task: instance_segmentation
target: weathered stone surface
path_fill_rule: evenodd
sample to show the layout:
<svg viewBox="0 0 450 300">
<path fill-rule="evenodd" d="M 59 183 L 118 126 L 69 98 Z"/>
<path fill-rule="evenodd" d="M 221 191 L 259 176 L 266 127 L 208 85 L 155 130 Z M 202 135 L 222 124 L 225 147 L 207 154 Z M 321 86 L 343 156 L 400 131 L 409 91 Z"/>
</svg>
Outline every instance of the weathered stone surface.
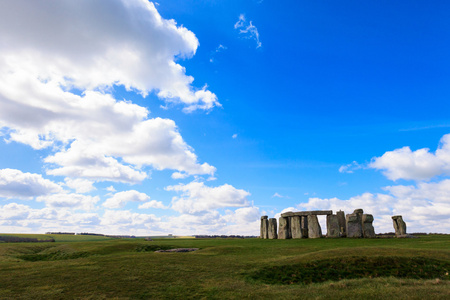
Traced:
<svg viewBox="0 0 450 300">
<path fill-rule="evenodd" d="M 374 228 L 372 224 L 373 220 L 374 220 L 373 215 L 369 214 L 363 214 L 362 217 L 362 224 L 363 234 L 364 238 L 375 238 L 376 235 L 375 234 Z"/>
<path fill-rule="evenodd" d="M 260 234 L 260 238 L 263 239 L 268 239 L 268 216 L 263 216 L 261 217 Z"/>
<path fill-rule="evenodd" d="M 340 236 L 339 224 L 337 215 L 327 215 L 327 237 L 334 238 L 336 238 Z"/>
<path fill-rule="evenodd" d="M 319 211 L 310 211 L 292 212 L 287 212 L 280 215 L 283 217 L 302 216 L 315 215 L 330 215 L 332 214 L 332 210 L 321 210 Z"/>
<path fill-rule="evenodd" d="M 342 210 L 336 212 L 336 213 L 338 220 L 340 236 L 342 237 L 346 237 L 346 220 L 344 211 L 340 211 Z"/>
<path fill-rule="evenodd" d="M 320 225 L 318 221 L 317 215 L 308 215 L 308 237 L 311 238 L 318 238 L 322 237 L 322 233 Z"/>
<path fill-rule="evenodd" d="M 358 213 L 355 213 L 351 214 L 347 214 L 346 217 L 346 229 L 347 237 L 352 238 L 360 238 L 363 236 L 362 233 L 362 226 L 361 219 Z"/>
<path fill-rule="evenodd" d="M 277 239 L 278 235 L 277 234 L 277 222 L 275 218 L 270 218 L 268 221 L 268 238 L 271 239 Z"/>
<path fill-rule="evenodd" d="M 302 230 L 301 225 L 301 217 L 299 216 L 294 216 L 290 218 L 290 222 L 292 239 L 298 239 L 303 238 Z"/>
<path fill-rule="evenodd" d="M 280 217 L 279 220 L 279 224 L 278 239 L 289 239 L 290 237 L 290 229 L 289 218 L 287 217 Z"/>
<path fill-rule="evenodd" d="M 398 216 L 392 216 L 393 222 L 394 227 L 396 236 L 403 236 L 407 234 L 406 231 L 406 224 L 403 220 L 401 215 L 396 215 Z"/>
<path fill-rule="evenodd" d="M 308 220 L 307 216 L 301 216 L 301 224 L 302 238 L 308 238 Z"/>
<path fill-rule="evenodd" d="M 363 212 L 363 209 L 355 209 L 353 213 L 361 214 L 362 216 Z"/>
</svg>

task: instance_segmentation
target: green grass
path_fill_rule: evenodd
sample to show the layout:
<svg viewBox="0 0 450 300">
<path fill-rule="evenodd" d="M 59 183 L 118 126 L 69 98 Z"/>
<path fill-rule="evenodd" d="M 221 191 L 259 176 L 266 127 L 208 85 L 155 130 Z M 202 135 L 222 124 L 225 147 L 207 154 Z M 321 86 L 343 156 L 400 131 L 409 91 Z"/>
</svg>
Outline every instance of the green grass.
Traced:
<svg viewBox="0 0 450 300">
<path fill-rule="evenodd" d="M 363 298 L 378 299 L 394 298 L 405 299 L 450 299 L 450 281 L 447 274 L 450 261 L 450 236 L 424 236 L 418 239 L 326 239 L 292 240 L 228 239 L 162 239 L 151 241 L 140 239 L 108 239 L 89 241 L 83 240 L 84 236 L 71 236 L 70 240 L 63 241 L 56 239 L 56 243 L 0 243 L 0 299 L 110 299 L 275 299 L 359 299 Z M 154 250 L 169 248 L 201 248 L 197 251 L 186 253 L 155 253 Z M 266 280 L 272 276 L 289 277 L 289 281 Z M 310 280 L 305 281 L 298 279 L 305 274 Z"/>
<path fill-rule="evenodd" d="M 449 273 L 450 269 L 450 263 L 434 259 L 419 257 L 375 256 L 371 257 L 360 256 L 348 257 L 319 260 L 298 264 L 291 264 L 280 266 L 267 267 L 257 271 L 250 275 L 250 278 L 269 284 L 305 284 L 318 283 L 328 281 L 339 281 L 345 279 L 371 278 L 384 277 L 393 277 L 419 279 L 439 279 L 446 280 L 450 279 Z"/>
</svg>

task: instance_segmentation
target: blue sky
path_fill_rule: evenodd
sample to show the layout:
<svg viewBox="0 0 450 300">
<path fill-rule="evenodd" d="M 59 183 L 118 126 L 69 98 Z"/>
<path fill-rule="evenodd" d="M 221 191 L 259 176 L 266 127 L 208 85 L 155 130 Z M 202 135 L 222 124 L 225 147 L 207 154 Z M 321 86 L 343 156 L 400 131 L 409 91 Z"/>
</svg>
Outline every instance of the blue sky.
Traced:
<svg viewBox="0 0 450 300">
<path fill-rule="evenodd" d="M 148 235 L 165 234 L 258 234 L 260 215 L 275 217 L 287 210 L 332 209 L 350 213 L 358 207 L 374 215 L 376 232 L 392 231 L 391 215 L 402 214 L 410 231 L 450 232 L 450 108 L 448 82 L 450 75 L 450 4 L 444 1 L 429 4 L 418 1 L 290 1 L 282 3 L 271 1 L 177 1 L 108 1 L 59 1 L 58 6 L 46 1 L 24 2 L 2 1 L 0 9 L 0 99 L 0 232 L 30 232 L 63 231 Z"/>
</svg>

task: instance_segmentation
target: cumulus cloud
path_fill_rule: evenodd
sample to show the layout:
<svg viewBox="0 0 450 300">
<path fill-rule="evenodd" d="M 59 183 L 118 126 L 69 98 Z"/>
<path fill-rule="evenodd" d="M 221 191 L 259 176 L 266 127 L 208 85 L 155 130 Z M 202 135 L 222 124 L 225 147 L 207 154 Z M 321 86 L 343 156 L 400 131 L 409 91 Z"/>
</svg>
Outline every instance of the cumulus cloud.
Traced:
<svg viewBox="0 0 450 300">
<path fill-rule="evenodd" d="M 28 206 L 15 203 L 9 203 L 11 204 L 4 205 L 0 210 L 0 221 L 11 220 L 22 220 L 27 218 L 30 212 L 29 213 L 29 208 Z"/>
<path fill-rule="evenodd" d="M 38 196 L 47 195 L 53 193 L 62 192 L 63 190 L 61 186 L 47 179 L 44 179 L 41 174 L 23 173 L 22 171 L 14 169 L 0 169 L 0 197 L 9 198 L 30 199 Z"/>
<path fill-rule="evenodd" d="M 101 199 L 97 196 L 91 196 L 79 194 L 59 193 L 57 194 L 53 194 L 45 196 L 41 196 L 36 199 L 39 202 L 44 202 L 48 207 L 55 208 L 64 208 L 81 209 L 87 211 L 95 209 L 95 204 Z"/>
<path fill-rule="evenodd" d="M 174 197 L 172 201 L 172 209 L 182 213 L 198 213 L 203 211 L 207 211 L 219 208 L 232 207 L 240 207 L 249 205 L 247 197 L 251 194 L 243 190 L 234 188 L 232 185 L 226 184 L 216 187 L 208 187 L 202 182 L 197 182 L 195 181 L 188 184 L 182 184 L 166 187 L 166 190 L 181 193 L 181 197 Z"/>
<path fill-rule="evenodd" d="M 259 39 L 259 33 L 257 28 L 252 23 L 252 21 L 247 22 L 244 14 L 240 14 L 238 21 L 235 23 L 234 28 L 239 30 L 239 33 L 243 38 L 255 40 L 256 44 L 256 48 L 258 48 L 262 46 L 262 44 Z"/>
<path fill-rule="evenodd" d="M 93 185 L 94 182 L 89 180 L 79 178 L 75 179 L 70 178 L 66 177 L 65 180 L 66 184 L 69 188 L 73 189 L 78 193 L 87 193 L 96 189 Z"/>
<path fill-rule="evenodd" d="M 189 176 L 187 173 L 175 172 L 171 175 L 172 180 L 173 179 L 183 179 Z"/>
<path fill-rule="evenodd" d="M 375 157 L 369 165 L 369 167 L 379 170 L 389 179 L 394 180 L 402 179 L 413 180 L 428 180 L 439 175 L 450 175 L 450 134 L 448 134 L 443 136 L 440 142 L 440 145 L 435 153 L 431 153 L 428 148 L 424 148 L 413 151 L 408 146 L 384 153 L 381 157 Z"/>
<path fill-rule="evenodd" d="M 153 200 L 146 202 L 138 206 L 139 209 L 145 209 L 154 208 L 163 209 L 167 209 L 167 207 L 160 201 Z"/>
<path fill-rule="evenodd" d="M 150 198 L 147 194 L 139 192 L 135 190 L 127 190 L 129 191 L 124 191 L 116 193 L 112 197 L 107 199 L 103 204 L 104 207 L 111 208 L 121 208 L 125 206 L 127 202 L 144 202 L 150 199 Z"/>
<path fill-rule="evenodd" d="M 448 217 L 450 214 L 450 180 L 446 179 L 435 183 L 420 183 L 416 186 L 412 185 L 408 186 L 402 185 L 390 186 L 383 188 L 387 193 L 366 193 L 344 200 L 336 198 L 320 199 L 322 198 L 311 198 L 305 203 L 300 203 L 295 210 L 331 210 L 335 211 L 342 210 L 347 214 L 352 213 L 354 209 L 363 208 L 365 213 L 374 214 L 374 225 L 376 232 L 392 232 L 393 228 L 391 216 L 396 215 L 402 215 L 407 224 L 408 232 L 446 232 L 450 231 L 450 221 Z"/>
<path fill-rule="evenodd" d="M 166 20 L 161 17 L 152 3 L 142 0 L 126 0 L 75 1 L 61 0 L 57 4 L 39 1 L 3 1 L 0 5 L 0 91 L 0 128 L 8 128 L 4 133 L 5 140 L 27 144 L 36 149 L 50 148 L 57 152 L 44 159 L 49 165 L 47 174 L 77 178 L 86 178 L 92 181 L 117 181 L 135 183 L 148 178 L 148 173 L 141 167 L 150 166 L 158 170 L 172 169 L 189 174 L 213 174 L 216 169 L 206 163 L 200 164 L 192 149 L 185 143 L 172 120 L 158 118 L 148 119 L 149 110 L 125 100 L 119 102 L 111 95 L 114 85 L 122 85 L 143 95 L 154 92 L 167 103 L 182 103 L 187 113 L 197 109 L 210 109 L 218 104 L 217 97 L 204 86 L 198 90 L 192 86 L 193 78 L 186 75 L 184 68 L 175 62 L 176 58 L 188 58 L 195 54 L 198 42 L 194 34 L 171 20 Z"/>
<path fill-rule="evenodd" d="M 216 96 L 208 90 L 198 93 L 191 85 L 193 78 L 186 75 L 185 69 L 174 61 L 176 57 L 188 58 L 194 55 L 199 44 L 195 34 L 182 26 L 178 26 L 174 20 L 166 20 L 161 17 L 153 3 L 143 0 L 108 0 L 94 1 L 84 0 L 78 1 L 62 0 L 56 3 L 37 1 L 27 2 L 10 0 L 2 2 L 0 8 L 0 33 L 4 42 L 0 44 L 2 57 L 2 69 L 13 63 L 19 63 L 13 69 L 31 73 L 46 81 L 57 81 L 64 86 L 91 90 L 120 84 L 130 89 L 136 89 L 144 95 L 155 90 L 160 97 L 167 101 L 184 103 L 188 109 L 193 105 L 199 108 L 209 109 L 218 104 Z"/>
<path fill-rule="evenodd" d="M 145 214 L 135 213 L 128 210 L 107 210 L 100 219 L 101 219 L 100 225 L 104 228 L 108 228 L 107 231 L 115 234 L 119 233 L 124 234 L 134 234 L 147 235 L 151 232 L 158 232 L 162 230 L 159 228 L 159 224 L 161 221 L 161 219 L 152 214 Z"/>
</svg>

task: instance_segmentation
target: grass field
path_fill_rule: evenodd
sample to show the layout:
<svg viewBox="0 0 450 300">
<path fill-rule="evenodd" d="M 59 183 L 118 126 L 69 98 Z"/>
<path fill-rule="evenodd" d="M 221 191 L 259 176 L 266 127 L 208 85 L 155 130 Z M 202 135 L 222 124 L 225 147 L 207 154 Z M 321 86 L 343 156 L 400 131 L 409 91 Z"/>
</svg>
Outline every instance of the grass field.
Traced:
<svg viewBox="0 0 450 300">
<path fill-rule="evenodd" d="M 0 299 L 111 299 L 259 299 L 389 299 L 450 299 L 450 235 L 423 236 L 416 239 L 316 239 L 294 240 L 226 239 L 163 239 L 151 241 L 140 239 L 111 239 L 92 236 L 70 236 L 42 235 L 42 239 L 53 237 L 57 241 L 53 243 L 0 243 Z M 201 248 L 197 251 L 186 253 L 154 253 L 155 249 L 181 248 Z"/>
</svg>

